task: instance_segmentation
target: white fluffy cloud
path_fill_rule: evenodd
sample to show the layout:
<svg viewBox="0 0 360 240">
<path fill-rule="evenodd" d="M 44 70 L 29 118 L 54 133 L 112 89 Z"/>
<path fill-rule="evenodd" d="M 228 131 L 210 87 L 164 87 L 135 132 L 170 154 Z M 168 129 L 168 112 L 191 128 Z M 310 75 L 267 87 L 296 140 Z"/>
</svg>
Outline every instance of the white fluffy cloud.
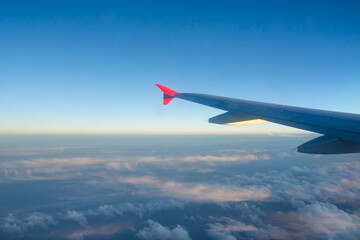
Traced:
<svg viewBox="0 0 360 240">
<path fill-rule="evenodd" d="M 4 218 L 3 221 L 2 227 L 6 232 L 11 233 L 16 233 L 21 234 L 26 231 L 37 228 L 46 229 L 50 226 L 52 225 L 56 225 L 57 223 L 53 218 L 53 217 L 46 214 L 35 212 L 26 215 L 22 217 L 15 216 L 11 214 Z"/>
<path fill-rule="evenodd" d="M 63 217 L 65 219 L 69 219 L 78 222 L 81 226 L 85 226 L 88 225 L 87 219 L 86 218 L 83 213 L 72 210 L 73 211 L 67 210 Z"/>
<path fill-rule="evenodd" d="M 150 219 L 145 222 L 148 224 L 148 227 L 145 227 L 139 231 L 136 235 L 139 238 L 145 240 L 191 240 L 190 236 L 189 235 L 185 228 L 179 225 L 172 229 L 163 226 L 159 223 Z"/>
<path fill-rule="evenodd" d="M 327 203 L 323 203 L 315 202 L 317 203 L 310 204 L 303 207 L 298 210 L 298 214 L 299 220 L 305 224 L 314 234 L 320 235 L 324 235 L 330 239 L 348 239 L 346 240 L 355 239 L 360 239 L 360 218 L 354 215 L 351 215 L 331 204 Z"/>
</svg>

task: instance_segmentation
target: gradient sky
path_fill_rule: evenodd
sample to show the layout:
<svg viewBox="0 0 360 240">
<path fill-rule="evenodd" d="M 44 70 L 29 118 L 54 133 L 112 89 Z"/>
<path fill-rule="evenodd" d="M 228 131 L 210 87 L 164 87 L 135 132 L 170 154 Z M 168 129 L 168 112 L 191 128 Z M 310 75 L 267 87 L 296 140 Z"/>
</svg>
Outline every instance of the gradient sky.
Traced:
<svg viewBox="0 0 360 240">
<path fill-rule="evenodd" d="M 209 118 L 222 112 L 177 99 L 168 106 L 162 106 L 162 94 L 153 84 L 159 83 L 180 92 L 197 92 L 283 104 L 348 112 L 359 113 L 360 65 L 360 5 L 358 1 L 130 1 L 49 1 L 0 1 L 0 133 L 229 133 L 279 133 L 296 132 L 292 129 L 271 124 L 242 127 L 218 126 L 206 123 Z"/>
</svg>

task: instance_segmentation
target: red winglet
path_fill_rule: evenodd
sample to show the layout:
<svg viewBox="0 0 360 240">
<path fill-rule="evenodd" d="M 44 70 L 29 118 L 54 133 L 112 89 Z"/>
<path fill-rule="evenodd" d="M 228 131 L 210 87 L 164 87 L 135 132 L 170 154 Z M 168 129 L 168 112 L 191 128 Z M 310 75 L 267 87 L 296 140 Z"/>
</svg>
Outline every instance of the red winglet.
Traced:
<svg viewBox="0 0 360 240">
<path fill-rule="evenodd" d="M 160 88 L 160 90 L 164 93 L 163 104 L 166 105 L 175 97 L 173 96 L 179 92 L 177 92 L 161 85 L 160 84 L 156 84 L 156 86 Z"/>
</svg>

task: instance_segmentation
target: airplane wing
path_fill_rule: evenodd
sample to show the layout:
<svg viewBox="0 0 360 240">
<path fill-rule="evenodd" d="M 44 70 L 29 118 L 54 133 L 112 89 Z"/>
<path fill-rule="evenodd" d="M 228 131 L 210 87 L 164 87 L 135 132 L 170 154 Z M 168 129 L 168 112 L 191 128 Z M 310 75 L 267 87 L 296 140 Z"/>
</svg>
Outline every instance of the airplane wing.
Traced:
<svg viewBox="0 0 360 240">
<path fill-rule="evenodd" d="M 209 122 L 219 124 L 234 125 L 255 124 L 265 122 L 271 122 L 313 132 L 322 134 L 323 135 L 301 145 L 297 148 L 298 152 L 316 154 L 329 154 L 360 153 L 360 114 L 355 114 L 338 112 L 304 108 L 273 104 L 223 97 L 211 95 L 194 93 L 179 93 L 159 84 L 155 84 L 163 91 L 163 104 L 166 105 L 174 98 L 179 98 L 211 107 L 220 109 L 227 112 L 211 118 L 210 117 Z"/>
</svg>

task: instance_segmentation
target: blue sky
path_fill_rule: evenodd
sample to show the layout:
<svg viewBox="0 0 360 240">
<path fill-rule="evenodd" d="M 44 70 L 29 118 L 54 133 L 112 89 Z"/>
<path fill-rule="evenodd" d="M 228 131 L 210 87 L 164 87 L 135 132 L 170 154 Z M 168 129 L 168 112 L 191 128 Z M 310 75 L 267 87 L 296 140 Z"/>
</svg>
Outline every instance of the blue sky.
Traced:
<svg viewBox="0 0 360 240">
<path fill-rule="evenodd" d="M 359 113 L 360 67 L 360 4 L 356 1 L 171 1 L 131 1 L 127 2 L 97 1 L 42 1 L 0 1 L 0 133 L 225 133 L 287 133 L 295 130 L 270 124 L 241 127 L 218 126 L 207 123 L 207 119 L 222 112 L 177 99 L 167 107 L 162 106 L 161 93 L 154 84 L 159 83 L 180 92 L 197 92 L 290 105 Z"/>
</svg>

